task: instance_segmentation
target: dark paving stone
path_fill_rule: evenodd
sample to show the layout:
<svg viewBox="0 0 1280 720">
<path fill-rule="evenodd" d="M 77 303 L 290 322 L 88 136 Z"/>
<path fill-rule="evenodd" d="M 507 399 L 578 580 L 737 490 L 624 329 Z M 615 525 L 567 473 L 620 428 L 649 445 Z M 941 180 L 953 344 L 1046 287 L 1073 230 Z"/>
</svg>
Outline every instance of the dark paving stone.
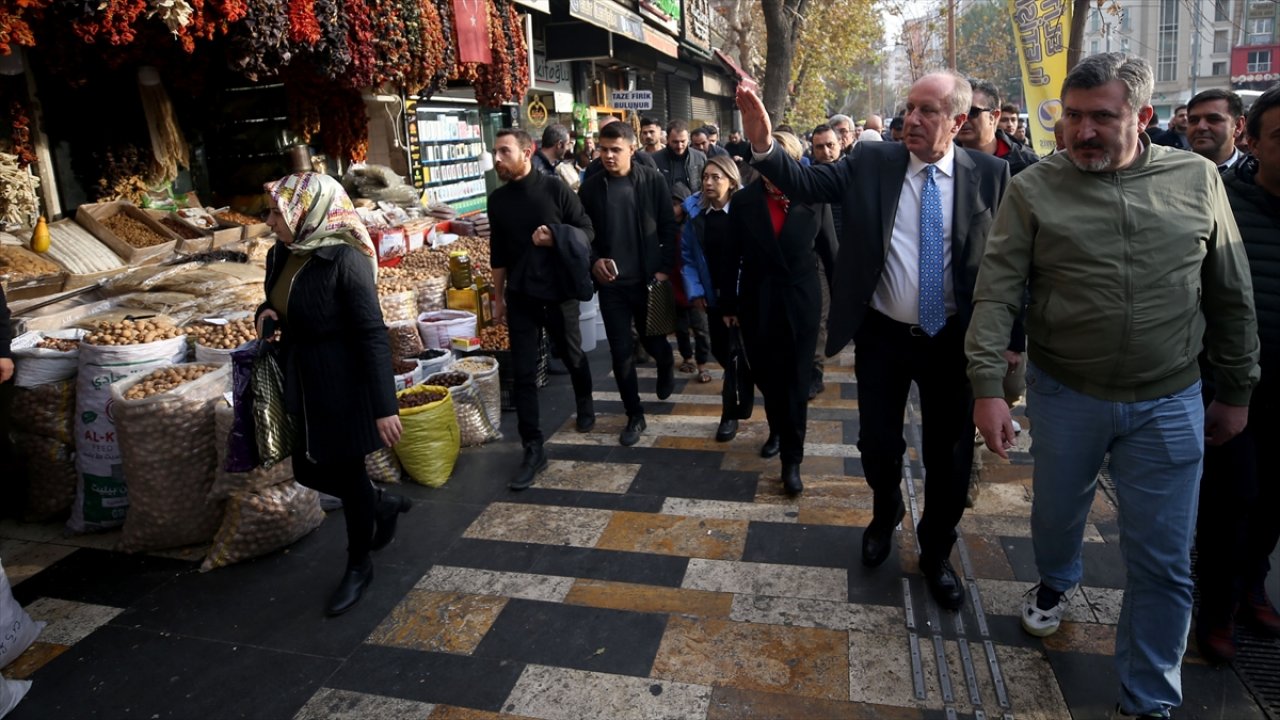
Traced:
<svg viewBox="0 0 1280 720">
<path fill-rule="evenodd" d="M 673 587 L 681 586 L 689 558 L 642 553 L 561 546 L 545 546 L 543 552 L 529 571 L 535 573 Z"/>
<path fill-rule="evenodd" d="M 509 572 L 530 572 L 534 563 L 545 549 L 546 545 L 468 538 L 460 538 L 441 555 L 437 564 Z"/>
<path fill-rule="evenodd" d="M 361 646 L 334 676 L 325 683 L 327 687 L 363 693 L 395 697 L 423 702 L 459 706 L 497 712 L 515 684 L 524 667 L 523 663 L 509 660 L 419 651 L 365 644 Z"/>
<path fill-rule="evenodd" d="M 867 568 L 861 564 L 861 528 L 853 528 L 856 532 L 856 542 L 849 551 L 850 557 L 848 568 L 848 584 L 849 602 L 882 605 L 903 606 L 902 576 L 896 544 L 890 555 L 882 565 L 876 568 Z"/>
<path fill-rule="evenodd" d="M 474 652 L 474 656 L 510 658 L 519 661 L 591 671 L 647 677 L 654 660 L 666 623 L 666 615 L 565 605 L 512 598 L 508 603 Z"/>
<path fill-rule="evenodd" d="M 613 462 L 641 464 L 645 465 L 668 466 L 668 472 L 673 468 L 679 469 L 679 475 L 687 475 L 691 469 L 719 469 L 723 460 L 723 453 L 718 451 L 677 449 L 671 448 L 633 447 L 627 448 L 616 446 L 608 459 Z"/>
<path fill-rule="evenodd" d="M 128 607 L 142 597 L 181 576 L 194 574 L 200 563 L 139 555 L 130 555 L 102 550 L 81 548 L 29 578 L 14 588 L 14 595 L 20 604 L 27 604 L 42 596 L 122 608 Z"/>
<path fill-rule="evenodd" d="M 339 660 L 205 640 L 108 626 L 99 629 L 34 674 L 32 691 L 8 718 L 12 720 L 74 720 L 78 718 L 153 718 L 183 720 L 194 718 L 291 718 L 339 666 Z"/>
<path fill-rule="evenodd" d="M 374 556 L 375 577 L 360 603 L 340 618 L 326 618 L 323 611 L 329 596 L 340 580 L 345 567 L 345 554 L 338 549 L 331 553 L 307 555 L 283 552 L 205 573 L 186 575 L 144 597 L 112 621 L 112 625 L 232 643 L 241 643 L 274 649 L 343 659 L 353 652 L 424 574 L 425 567 L 389 564 Z"/>
<path fill-rule="evenodd" d="M 573 504 L 578 507 L 612 510 L 654 513 L 660 512 L 663 505 L 664 497 L 645 495 L 622 495 L 610 493 L 586 492 L 578 492 Z"/>
<path fill-rule="evenodd" d="M 842 423 L 842 443 L 846 445 L 856 446 L 859 438 L 859 434 L 860 424 L 855 420 L 844 420 Z"/>
<path fill-rule="evenodd" d="M 656 380 L 649 380 L 649 385 L 647 389 L 644 385 L 645 380 L 640 378 L 640 397 L 643 412 L 647 415 L 671 415 L 674 408 L 674 402 L 658 400 L 655 393 Z M 594 405 L 597 415 L 603 414 L 621 416 L 626 415 L 624 403 L 620 399 L 616 400 L 595 400 Z M 606 384 L 597 384 L 596 389 L 611 392 L 617 391 L 611 377 Z M 673 393 L 679 391 L 673 389 Z"/>
<path fill-rule="evenodd" d="M 859 477 L 865 477 L 865 473 L 862 466 L 860 458 L 845 458 L 844 463 L 844 472 L 846 476 Z"/>
<path fill-rule="evenodd" d="M 1125 566 L 1118 544 L 1087 542 L 1083 544 L 1083 575 L 1082 582 L 1085 586 L 1121 589 L 1125 588 Z M 1001 538 L 1001 543 L 1013 569 L 1017 580 L 1032 583 L 1039 582 L 1039 573 L 1034 562 L 1034 553 L 1031 538 Z"/>
<path fill-rule="evenodd" d="M 520 464 L 523 451 L 518 443 L 506 442 L 471 448 L 464 448 L 460 453 L 449 481 L 441 488 L 427 488 L 432 492 L 427 496 L 436 502 L 470 504 L 486 504 L 500 498 L 509 492 L 507 482 Z"/>
<path fill-rule="evenodd" d="M 1265 715 L 1232 669 L 1184 663 L 1182 667 L 1183 705 L 1172 713 L 1180 720 L 1262 719 Z M 1114 660 L 1108 657 L 1078 653 L 1064 653 L 1048 651 L 1047 656 L 1069 707 L 1076 718 L 1107 717 L 1113 708 L 1119 692 L 1119 682 Z"/>
<path fill-rule="evenodd" d="M 847 568 L 853 563 L 860 561 L 861 528 L 787 523 L 753 522 L 749 524 L 743 556 L 744 561 L 820 567 Z"/>
<path fill-rule="evenodd" d="M 558 460 L 596 462 L 607 462 L 611 453 L 615 448 L 611 446 L 581 445 L 564 444 L 547 444 L 544 448 L 549 459 Z M 601 412 L 597 408 L 597 413 Z"/>
<path fill-rule="evenodd" d="M 674 497 L 741 502 L 750 502 L 754 500 L 760 473 L 700 468 L 697 473 L 683 472 L 659 463 L 646 463 L 641 467 L 627 493 L 663 497 Z"/>
<path fill-rule="evenodd" d="M 563 506 L 572 506 L 577 498 L 579 492 L 570 490 L 537 487 L 535 478 L 535 485 L 523 491 L 509 491 L 504 497 L 496 498 L 502 502 L 517 504 L 529 504 Z"/>
<path fill-rule="evenodd" d="M 840 398 L 848 400 L 856 400 L 858 396 L 856 383 L 842 383 L 838 385 L 840 392 Z M 830 389 L 832 385 L 828 384 L 828 392 Z"/>
</svg>

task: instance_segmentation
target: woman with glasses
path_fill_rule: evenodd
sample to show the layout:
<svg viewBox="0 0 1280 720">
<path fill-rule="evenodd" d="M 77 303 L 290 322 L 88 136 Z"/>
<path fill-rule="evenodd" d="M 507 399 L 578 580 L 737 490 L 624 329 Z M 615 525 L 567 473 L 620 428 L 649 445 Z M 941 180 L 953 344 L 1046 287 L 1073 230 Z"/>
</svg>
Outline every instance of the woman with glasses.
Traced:
<svg viewBox="0 0 1280 720">
<path fill-rule="evenodd" d="M 747 365 L 731 363 L 732 342 L 738 331 L 725 318 L 734 314 L 732 310 L 726 311 L 721 298 L 736 296 L 740 260 L 729 232 L 729 207 L 732 196 L 742 186 L 737 166 L 727 155 L 708 158 L 702 173 L 700 191 L 684 199 L 685 220 L 680 244 L 683 261 L 681 271 L 690 305 L 706 313 L 711 352 L 725 370 L 722 394 L 722 415 L 714 438 L 720 442 L 728 442 L 736 436 L 738 425 L 735 387 L 752 387 L 751 377 L 741 378 L 734 371 L 750 374 Z"/>
<path fill-rule="evenodd" d="M 739 323 L 752 374 L 763 395 L 770 434 L 761 451 L 761 457 L 781 456 L 783 490 L 794 497 L 803 491 L 799 468 L 803 459 L 807 417 L 807 405 L 821 309 L 821 297 L 814 243 L 826 243 L 835 256 L 835 233 L 828 205 L 793 202 L 763 176 L 736 194 L 728 228 L 741 269 L 736 294 L 723 293 L 726 321 Z M 798 139 L 790 133 L 773 132 L 776 143 L 799 163 L 802 151 Z"/>
</svg>

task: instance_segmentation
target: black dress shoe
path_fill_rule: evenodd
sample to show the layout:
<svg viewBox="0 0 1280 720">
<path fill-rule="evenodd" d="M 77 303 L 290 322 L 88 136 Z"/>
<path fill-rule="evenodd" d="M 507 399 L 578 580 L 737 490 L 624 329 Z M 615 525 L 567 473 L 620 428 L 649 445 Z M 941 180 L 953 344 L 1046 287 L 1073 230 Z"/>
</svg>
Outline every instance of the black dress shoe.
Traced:
<svg viewBox="0 0 1280 720">
<path fill-rule="evenodd" d="M 581 398 L 576 401 L 576 410 L 577 414 L 576 423 L 576 428 L 577 432 L 582 433 L 588 432 L 594 428 L 596 420 L 593 404 L 593 400 L 589 394 L 584 398 Z"/>
<path fill-rule="evenodd" d="M 822 393 L 825 389 L 822 373 L 815 370 L 811 382 L 809 390 L 808 399 L 811 400 L 815 399 L 818 394 Z"/>
<path fill-rule="evenodd" d="M 788 495 L 794 497 L 800 495 L 803 491 L 803 484 L 800 475 L 798 464 L 784 464 L 782 468 L 781 480 L 784 492 Z"/>
<path fill-rule="evenodd" d="M 780 436 L 771 432 L 766 441 L 759 451 L 762 458 L 771 458 L 778 455 L 780 451 Z"/>
<path fill-rule="evenodd" d="M 645 419 L 643 415 L 637 415 L 628 418 L 626 426 L 620 434 L 619 439 L 620 444 L 624 446 L 633 446 L 638 442 L 641 434 L 647 427 Z"/>
<path fill-rule="evenodd" d="M 862 563 L 868 567 L 877 567 L 885 561 L 891 552 L 893 540 L 893 530 L 905 515 L 905 506 L 899 498 L 897 507 L 889 517 L 881 518 L 874 518 L 863 533 L 862 544 Z"/>
<path fill-rule="evenodd" d="M 377 551 L 389 545 L 395 536 L 399 514 L 406 513 L 412 508 L 412 502 L 409 498 L 380 491 L 379 497 L 376 507 L 376 526 L 371 546 L 371 550 Z"/>
<path fill-rule="evenodd" d="M 722 419 L 719 424 L 716 431 L 715 438 L 716 442 L 729 442 L 736 436 L 738 429 L 738 420 L 734 419 Z"/>
<path fill-rule="evenodd" d="M 930 592 L 939 606 L 946 610 L 957 611 L 963 606 L 964 598 L 963 584 L 948 560 L 934 561 L 928 561 L 922 557 L 920 565 Z"/>
<path fill-rule="evenodd" d="M 341 615 L 349 610 L 358 603 L 373 577 L 373 567 L 371 561 L 366 558 L 363 563 L 356 565 L 349 565 L 342 580 L 331 596 L 326 611 L 330 617 Z"/>
<path fill-rule="evenodd" d="M 674 389 L 674 364 L 658 368 L 658 376 L 656 388 L 656 394 L 659 400 L 664 400 L 669 398 Z"/>
<path fill-rule="evenodd" d="M 533 485 L 536 475 L 547 467 L 548 461 L 541 442 L 531 442 L 525 446 L 524 458 L 516 475 L 509 483 L 509 489 L 514 490 L 523 490 Z"/>
</svg>

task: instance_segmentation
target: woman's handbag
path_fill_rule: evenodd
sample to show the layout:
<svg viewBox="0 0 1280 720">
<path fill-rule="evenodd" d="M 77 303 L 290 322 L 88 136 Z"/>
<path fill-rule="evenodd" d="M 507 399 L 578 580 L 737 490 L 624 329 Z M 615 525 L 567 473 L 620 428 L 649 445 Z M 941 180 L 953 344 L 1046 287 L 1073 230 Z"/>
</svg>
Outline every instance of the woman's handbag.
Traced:
<svg viewBox="0 0 1280 720">
<path fill-rule="evenodd" d="M 754 403 L 754 385 L 741 337 L 740 328 L 730 327 L 729 358 L 725 370 L 724 379 L 727 395 L 724 411 L 726 417 L 742 420 L 749 419 L 752 415 Z"/>
<path fill-rule="evenodd" d="M 647 285 L 647 307 L 645 336 L 654 336 L 663 337 L 675 331 L 677 310 L 674 295 L 671 284 L 667 281 L 654 279 Z"/>
<path fill-rule="evenodd" d="M 287 411 L 285 406 L 283 374 L 272 349 L 263 345 L 254 361 L 251 373 L 253 393 L 254 421 L 258 451 L 262 467 L 268 468 L 292 455 L 296 438 L 295 420 Z"/>
</svg>

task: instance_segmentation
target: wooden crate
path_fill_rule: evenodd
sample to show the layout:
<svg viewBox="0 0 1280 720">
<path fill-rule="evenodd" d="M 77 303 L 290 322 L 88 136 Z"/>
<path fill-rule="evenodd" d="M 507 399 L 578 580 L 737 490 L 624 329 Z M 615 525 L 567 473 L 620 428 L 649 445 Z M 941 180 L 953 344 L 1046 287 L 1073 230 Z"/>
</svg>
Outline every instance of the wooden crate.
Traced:
<svg viewBox="0 0 1280 720">
<path fill-rule="evenodd" d="M 178 236 L 139 208 L 125 201 L 80 205 L 77 211 L 76 221 L 115 252 L 131 266 L 156 263 L 172 255 L 179 240 Z M 152 247 L 144 248 L 135 248 L 107 228 L 102 221 L 121 213 L 129 215 L 169 241 Z"/>
</svg>

